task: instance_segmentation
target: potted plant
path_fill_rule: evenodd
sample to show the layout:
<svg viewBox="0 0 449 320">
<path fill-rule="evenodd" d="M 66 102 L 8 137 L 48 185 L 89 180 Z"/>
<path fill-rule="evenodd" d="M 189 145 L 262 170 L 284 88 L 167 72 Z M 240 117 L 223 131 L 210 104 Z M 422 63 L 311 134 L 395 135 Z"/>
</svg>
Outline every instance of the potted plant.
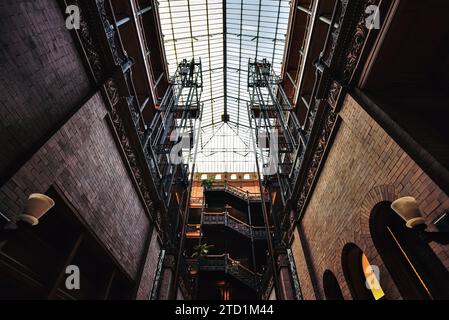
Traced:
<svg viewBox="0 0 449 320">
<path fill-rule="evenodd" d="M 206 179 L 202 180 L 201 185 L 206 189 L 210 189 L 212 186 L 214 181 L 213 177 L 209 177 Z"/>
<path fill-rule="evenodd" d="M 206 243 L 203 244 L 195 245 L 193 249 L 195 250 L 191 256 L 191 258 L 196 258 L 201 259 L 207 256 L 211 248 L 215 246 L 213 245 L 209 245 Z"/>
</svg>

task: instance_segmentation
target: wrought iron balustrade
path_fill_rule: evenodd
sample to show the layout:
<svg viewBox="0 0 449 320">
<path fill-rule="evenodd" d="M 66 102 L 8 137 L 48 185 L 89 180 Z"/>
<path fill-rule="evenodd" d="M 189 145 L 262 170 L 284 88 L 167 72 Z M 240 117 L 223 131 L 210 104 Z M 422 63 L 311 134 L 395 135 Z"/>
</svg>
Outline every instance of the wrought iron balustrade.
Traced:
<svg viewBox="0 0 449 320">
<path fill-rule="evenodd" d="M 224 191 L 236 196 L 237 197 L 243 200 L 250 201 L 261 201 L 262 199 L 260 193 L 249 192 L 249 191 L 240 188 L 232 185 L 225 181 L 221 182 L 217 181 L 214 181 L 211 186 L 207 188 L 207 190 L 218 191 Z M 265 201 L 267 200 L 267 196 L 265 194 L 264 197 Z"/>
<path fill-rule="evenodd" d="M 243 265 L 240 261 L 236 259 L 232 259 L 228 254 L 224 254 L 220 255 L 208 255 L 204 257 L 197 259 L 187 259 L 187 263 L 190 269 L 196 269 L 200 271 L 221 271 L 226 273 L 232 276 L 254 290 L 258 291 L 260 282 L 261 276 L 260 274 L 254 272 L 248 268 Z"/>
<path fill-rule="evenodd" d="M 202 225 L 222 225 L 228 227 L 241 234 L 249 238 L 256 240 L 266 240 L 266 231 L 265 227 L 260 227 L 252 226 L 234 217 L 226 210 L 226 211 L 218 213 L 213 213 L 203 212 L 202 217 Z"/>
</svg>

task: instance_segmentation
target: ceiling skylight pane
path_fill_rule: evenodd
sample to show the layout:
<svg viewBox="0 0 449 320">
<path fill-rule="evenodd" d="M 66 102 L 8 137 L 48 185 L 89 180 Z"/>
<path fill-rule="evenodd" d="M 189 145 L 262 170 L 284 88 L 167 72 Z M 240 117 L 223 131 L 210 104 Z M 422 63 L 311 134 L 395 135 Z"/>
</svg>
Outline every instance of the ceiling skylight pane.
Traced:
<svg viewBox="0 0 449 320">
<path fill-rule="evenodd" d="M 201 150 L 197 158 L 198 172 L 255 172 L 255 164 L 251 144 L 247 106 L 249 99 L 247 87 L 247 77 L 248 59 L 266 58 L 272 62 L 274 70 L 278 75 L 281 71 L 287 25 L 290 8 L 289 0 L 226 0 L 226 17 L 222 17 L 224 4 L 222 0 L 159 0 L 159 10 L 165 48 L 170 74 L 173 75 L 176 70 L 178 62 L 183 59 L 201 58 L 203 70 L 203 84 L 202 101 L 204 102 L 200 143 Z M 226 109 L 231 121 L 224 125 L 221 118 Z M 224 23 L 226 27 L 226 44 L 224 40 Z"/>
</svg>

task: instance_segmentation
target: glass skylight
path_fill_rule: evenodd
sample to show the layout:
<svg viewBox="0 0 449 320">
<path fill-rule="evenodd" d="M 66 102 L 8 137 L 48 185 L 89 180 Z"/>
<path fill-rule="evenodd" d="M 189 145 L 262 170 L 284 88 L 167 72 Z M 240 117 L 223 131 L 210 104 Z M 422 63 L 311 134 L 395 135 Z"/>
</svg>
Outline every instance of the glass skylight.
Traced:
<svg viewBox="0 0 449 320">
<path fill-rule="evenodd" d="M 175 73 L 178 62 L 184 59 L 201 59 L 203 72 L 203 87 L 202 100 L 204 105 L 198 153 L 196 160 L 198 172 L 255 172 L 256 168 L 249 127 L 247 107 L 249 96 L 247 88 L 248 60 L 267 58 L 272 64 L 277 75 L 281 72 L 290 7 L 290 0 L 159 0 L 159 10 L 165 49 L 171 76 Z M 223 122 L 221 117 L 226 113 L 229 117 L 229 121 Z"/>
</svg>

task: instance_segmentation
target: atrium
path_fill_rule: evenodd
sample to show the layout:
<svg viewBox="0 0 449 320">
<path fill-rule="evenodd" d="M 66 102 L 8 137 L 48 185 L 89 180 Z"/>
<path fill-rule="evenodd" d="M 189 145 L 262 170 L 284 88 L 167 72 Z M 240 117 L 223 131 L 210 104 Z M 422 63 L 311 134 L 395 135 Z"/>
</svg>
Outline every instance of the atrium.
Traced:
<svg viewBox="0 0 449 320">
<path fill-rule="evenodd" d="M 448 1 L 428 0 L 424 6 L 420 0 L 96 0 L 19 0 L 0 3 L 0 93 L 0 300 L 46 299 L 59 300 L 449 300 L 449 90 Z M 179 312 L 192 312 L 183 305 Z"/>
</svg>

